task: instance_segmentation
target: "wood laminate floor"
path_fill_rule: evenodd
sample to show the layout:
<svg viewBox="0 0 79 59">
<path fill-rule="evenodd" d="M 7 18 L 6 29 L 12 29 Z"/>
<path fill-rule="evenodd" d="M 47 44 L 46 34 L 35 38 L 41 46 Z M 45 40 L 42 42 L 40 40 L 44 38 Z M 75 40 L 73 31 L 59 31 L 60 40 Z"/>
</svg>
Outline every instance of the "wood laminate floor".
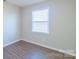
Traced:
<svg viewBox="0 0 79 59">
<path fill-rule="evenodd" d="M 17 42 L 13 44 L 3 48 L 3 59 L 75 59 L 75 58 L 71 56 L 69 57 L 65 57 L 64 58 L 63 53 L 57 52 L 43 47 L 29 43 L 21 40 L 22 41 Z"/>
</svg>

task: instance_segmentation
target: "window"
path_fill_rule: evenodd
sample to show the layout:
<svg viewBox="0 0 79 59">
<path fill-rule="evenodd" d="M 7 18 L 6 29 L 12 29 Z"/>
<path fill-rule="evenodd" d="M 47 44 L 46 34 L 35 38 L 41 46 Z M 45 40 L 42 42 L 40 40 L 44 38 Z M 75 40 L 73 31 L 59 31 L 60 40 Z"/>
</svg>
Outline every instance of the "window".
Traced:
<svg viewBox="0 0 79 59">
<path fill-rule="evenodd" d="M 49 20 L 48 22 L 49 16 L 49 9 L 42 9 L 44 10 L 40 10 L 32 11 L 32 31 L 35 32 L 48 33 L 49 33 Z"/>
</svg>

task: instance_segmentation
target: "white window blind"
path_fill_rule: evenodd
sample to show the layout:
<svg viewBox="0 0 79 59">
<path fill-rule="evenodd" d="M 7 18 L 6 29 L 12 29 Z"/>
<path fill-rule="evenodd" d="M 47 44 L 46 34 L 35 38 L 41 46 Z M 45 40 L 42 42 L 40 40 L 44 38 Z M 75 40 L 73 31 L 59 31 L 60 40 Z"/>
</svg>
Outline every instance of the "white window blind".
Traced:
<svg viewBox="0 0 79 59">
<path fill-rule="evenodd" d="M 32 11 L 32 31 L 35 32 L 36 32 L 49 33 L 49 9 L 42 9 L 44 10 L 40 10 Z"/>
</svg>

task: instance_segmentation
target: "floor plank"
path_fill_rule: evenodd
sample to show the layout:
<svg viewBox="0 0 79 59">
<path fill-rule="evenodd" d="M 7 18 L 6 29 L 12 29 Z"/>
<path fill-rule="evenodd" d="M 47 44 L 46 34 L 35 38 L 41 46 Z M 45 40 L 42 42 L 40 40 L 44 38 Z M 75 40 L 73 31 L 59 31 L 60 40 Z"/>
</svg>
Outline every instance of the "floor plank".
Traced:
<svg viewBox="0 0 79 59">
<path fill-rule="evenodd" d="M 21 40 L 22 41 L 17 42 L 13 44 L 3 48 L 3 59 L 75 59 L 75 58 L 71 56 L 72 57 L 64 57 L 63 54 L 64 53 L 62 53 L 48 49 L 40 46 L 29 43 Z"/>
</svg>

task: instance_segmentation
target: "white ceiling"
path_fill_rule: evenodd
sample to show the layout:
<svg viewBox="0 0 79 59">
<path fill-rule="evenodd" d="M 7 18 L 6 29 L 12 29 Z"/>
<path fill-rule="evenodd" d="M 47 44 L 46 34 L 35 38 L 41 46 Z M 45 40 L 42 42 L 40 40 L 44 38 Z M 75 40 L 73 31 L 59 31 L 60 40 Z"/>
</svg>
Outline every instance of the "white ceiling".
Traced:
<svg viewBox="0 0 79 59">
<path fill-rule="evenodd" d="M 5 0 L 8 2 L 15 5 L 23 7 L 24 6 L 25 6 L 37 3 L 44 1 L 46 0 Z"/>
</svg>

